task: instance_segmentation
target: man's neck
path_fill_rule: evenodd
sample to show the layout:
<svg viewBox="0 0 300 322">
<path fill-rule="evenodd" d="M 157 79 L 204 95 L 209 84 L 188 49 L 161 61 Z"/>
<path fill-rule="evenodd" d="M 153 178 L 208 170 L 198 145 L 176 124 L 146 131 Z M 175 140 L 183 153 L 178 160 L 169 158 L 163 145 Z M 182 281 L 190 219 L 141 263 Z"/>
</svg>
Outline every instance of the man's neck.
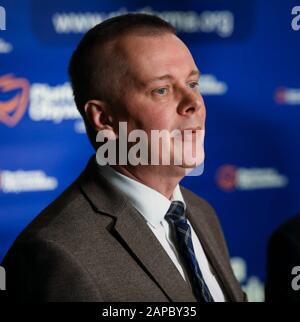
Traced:
<svg viewBox="0 0 300 322">
<path fill-rule="evenodd" d="M 164 195 L 166 198 L 171 199 L 174 190 L 176 186 L 180 181 L 183 178 L 182 171 L 175 171 L 170 168 L 170 166 L 131 166 L 113 165 L 112 168 L 122 174 L 132 179 L 142 183 Z"/>
</svg>

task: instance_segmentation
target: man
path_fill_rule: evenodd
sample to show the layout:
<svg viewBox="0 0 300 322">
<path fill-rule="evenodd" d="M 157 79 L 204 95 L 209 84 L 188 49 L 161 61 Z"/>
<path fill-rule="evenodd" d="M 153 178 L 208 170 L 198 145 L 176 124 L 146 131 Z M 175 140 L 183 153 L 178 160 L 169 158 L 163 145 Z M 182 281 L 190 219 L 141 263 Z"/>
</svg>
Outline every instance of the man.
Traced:
<svg viewBox="0 0 300 322">
<path fill-rule="evenodd" d="M 173 27 L 158 17 L 141 14 L 129 14 L 108 20 L 96 26 L 85 35 L 72 56 L 69 71 L 76 104 L 83 117 L 89 137 L 97 152 L 97 157 L 93 156 L 82 174 L 63 194 L 40 214 L 19 237 L 7 255 L 3 264 L 7 272 L 7 291 L 18 298 L 28 300 L 63 301 L 196 301 L 202 302 L 223 301 L 244 301 L 245 297 L 231 269 L 228 253 L 221 229 L 212 207 L 205 201 L 177 184 L 189 170 L 203 162 L 203 150 L 195 154 L 198 130 L 203 141 L 205 121 L 205 106 L 198 89 L 199 72 L 188 49 L 176 35 Z M 105 157 L 98 154 L 106 143 L 96 133 L 111 133 L 109 142 L 117 143 L 119 154 L 123 151 L 121 142 L 125 134 L 132 133 L 137 130 L 143 131 L 151 144 L 155 141 L 151 136 L 153 130 L 180 131 L 165 144 L 167 152 L 174 152 L 169 164 L 162 163 L 163 145 L 158 143 L 158 164 L 132 164 L 128 154 L 125 161 L 100 165 Z M 192 142 L 192 166 L 187 157 L 180 163 L 175 162 L 186 152 L 175 152 L 185 130 L 194 133 L 187 141 Z M 126 124 L 126 133 L 120 133 L 119 126 L 122 122 Z"/>
<path fill-rule="evenodd" d="M 266 302 L 272 302 L 276 303 L 287 302 L 300 302 L 300 216 L 298 215 L 281 225 L 273 234 L 269 242 L 268 248 L 267 273 L 265 291 L 266 291 L 265 298 Z"/>
</svg>

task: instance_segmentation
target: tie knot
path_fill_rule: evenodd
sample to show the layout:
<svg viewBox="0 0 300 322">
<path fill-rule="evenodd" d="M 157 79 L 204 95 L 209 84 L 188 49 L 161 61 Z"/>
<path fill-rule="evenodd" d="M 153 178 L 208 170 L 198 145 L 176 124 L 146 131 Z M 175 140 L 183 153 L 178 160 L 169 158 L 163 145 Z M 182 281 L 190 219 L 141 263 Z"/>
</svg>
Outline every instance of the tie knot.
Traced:
<svg viewBox="0 0 300 322">
<path fill-rule="evenodd" d="M 170 220 L 174 222 L 185 220 L 185 216 L 184 205 L 182 201 L 172 201 L 170 206 L 165 216 L 165 218 L 168 222 Z"/>
</svg>

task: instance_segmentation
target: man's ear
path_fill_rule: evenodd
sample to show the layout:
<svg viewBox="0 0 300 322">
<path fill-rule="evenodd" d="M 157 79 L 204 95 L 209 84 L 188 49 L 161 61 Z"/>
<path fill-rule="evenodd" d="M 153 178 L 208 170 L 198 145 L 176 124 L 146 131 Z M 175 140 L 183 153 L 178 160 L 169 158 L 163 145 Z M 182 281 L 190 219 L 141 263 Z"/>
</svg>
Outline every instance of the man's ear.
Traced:
<svg viewBox="0 0 300 322">
<path fill-rule="evenodd" d="M 113 119 L 111 115 L 109 114 L 109 110 L 107 105 L 105 102 L 97 100 L 90 100 L 85 104 L 84 109 L 86 118 L 92 128 L 97 132 L 101 130 L 109 130 L 114 131 L 113 126 Z"/>
</svg>

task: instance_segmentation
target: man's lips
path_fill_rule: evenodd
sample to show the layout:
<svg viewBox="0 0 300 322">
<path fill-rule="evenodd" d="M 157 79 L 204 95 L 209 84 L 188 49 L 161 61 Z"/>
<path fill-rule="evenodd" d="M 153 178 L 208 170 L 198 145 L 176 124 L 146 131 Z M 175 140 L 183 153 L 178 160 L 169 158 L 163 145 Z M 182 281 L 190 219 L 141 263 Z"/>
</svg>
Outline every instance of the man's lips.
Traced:
<svg viewBox="0 0 300 322">
<path fill-rule="evenodd" d="M 195 126 L 197 127 L 191 127 L 182 129 L 181 132 L 185 133 L 183 132 L 185 131 L 192 131 L 192 133 L 196 133 L 197 130 L 201 130 L 201 127 L 199 126 Z"/>
<path fill-rule="evenodd" d="M 192 135 L 193 139 L 196 136 L 200 135 L 201 132 L 199 131 L 203 131 L 201 127 L 200 126 L 196 126 L 194 127 L 189 127 L 181 129 L 177 129 L 177 135 L 175 135 L 176 137 L 180 136 L 182 138 L 187 138 Z"/>
</svg>

